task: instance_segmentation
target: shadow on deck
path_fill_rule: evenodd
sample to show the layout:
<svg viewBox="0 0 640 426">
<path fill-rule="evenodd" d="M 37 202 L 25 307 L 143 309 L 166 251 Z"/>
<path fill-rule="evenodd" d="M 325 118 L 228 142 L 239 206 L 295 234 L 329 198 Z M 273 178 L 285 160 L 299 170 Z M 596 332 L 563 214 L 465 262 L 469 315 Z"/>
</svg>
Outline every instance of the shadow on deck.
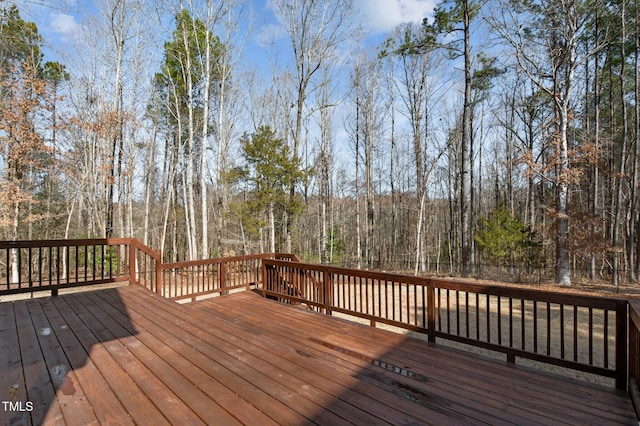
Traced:
<svg viewBox="0 0 640 426">
<path fill-rule="evenodd" d="M 104 296 L 110 299 L 111 308 L 122 313 L 112 317 L 97 313 L 94 302 L 74 296 L 46 297 L 0 304 L 0 396 L 3 405 L 0 409 L 0 424 L 22 424 L 65 423 L 88 424 L 97 418 L 102 422 L 128 416 L 124 407 L 118 405 L 112 386 L 117 385 L 118 374 L 110 374 L 117 366 L 105 355 L 105 348 L 121 345 L 137 332 L 126 314 L 125 304 L 117 289 L 100 290 Z"/>
</svg>

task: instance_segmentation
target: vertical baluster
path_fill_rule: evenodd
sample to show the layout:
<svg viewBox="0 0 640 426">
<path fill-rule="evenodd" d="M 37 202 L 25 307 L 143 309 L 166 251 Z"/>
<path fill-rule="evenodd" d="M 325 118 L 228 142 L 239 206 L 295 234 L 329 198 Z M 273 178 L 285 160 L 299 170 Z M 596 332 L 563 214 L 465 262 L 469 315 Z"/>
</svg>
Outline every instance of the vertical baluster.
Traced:
<svg viewBox="0 0 640 426">
<path fill-rule="evenodd" d="M 79 282 L 79 266 L 78 261 L 79 255 L 78 257 L 79 250 L 79 246 L 77 245 L 75 245 L 75 251 L 74 255 L 75 261 L 74 259 L 75 278 L 75 282 Z"/>
<path fill-rule="evenodd" d="M 573 342 L 574 356 L 573 360 L 577 362 L 578 360 L 578 318 L 577 320 L 578 314 L 578 309 L 576 305 L 574 305 L 573 314 L 574 319 L 573 324 Z"/>
<path fill-rule="evenodd" d="M 459 294 L 459 290 L 455 290 L 456 308 L 456 335 L 460 336 L 460 311 Z"/>
<path fill-rule="evenodd" d="M 426 287 L 425 285 L 421 285 L 422 295 L 422 327 L 427 328 L 428 328 L 427 320 L 426 315 L 427 309 L 430 309 L 429 304 L 425 297 L 425 293 Z"/>
<path fill-rule="evenodd" d="M 43 276 L 42 271 L 43 267 L 42 256 L 42 246 L 38 246 L 38 285 L 39 287 L 43 285 Z"/>
<path fill-rule="evenodd" d="M 7 248 L 5 252 L 5 259 L 6 257 L 5 264 L 7 265 L 6 282 L 6 290 L 10 289 L 11 277 L 11 266 L 10 268 L 11 262 L 10 255 L 11 249 Z"/>
<path fill-rule="evenodd" d="M 389 307 L 389 303 L 388 299 L 389 295 L 388 288 L 388 280 L 385 280 L 384 284 L 385 292 L 385 314 L 384 316 L 387 320 L 389 317 L 389 311 L 388 313 Z"/>
<path fill-rule="evenodd" d="M 538 301 L 534 299 L 533 304 L 533 352 L 538 353 Z M 524 309 L 524 299 L 519 299 L 522 306 L 522 348 L 523 352 L 526 348 L 527 342 L 525 331 L 526 327 L 526 313 Z"/>
<path fill-rule="evenodd" d="M 413 297 L 414 303 L 413 309 L 414 317 L 414 325 L 418 326 L 419 325 L 418 312 L 418 295 L 417 288 L 418 288 L 417 284 L 412 284 L 412 286 L 414 294 L 414 299 Z"/>
<path fill-rule="evenodd" d="M 509 299 L 509 347 L 513 349 L 513 299 L 511 296 Z"/>
<path fill-rule="evenodd" d="M 442 319 L 441 314 L 442 316 L 441 309 L 441 299 L 442 295 L 441 292 L 441 288 L 437 288 L 437 296 L 435 299 L 437 315 L 437 320 L 438 324 L 437 325 L 437 329 L 438 331 L 442 331 Z"/>
<path fill-rule="evenodd" d="M 100 247 L 101 258 L 100 259 L 100 275 L 101 279 L 104 279 L 104 272 L 105 252 L 105 246 L 101 244 Z"/>
<path fill-rule="evenodd" d="M 470 308 L 469 301 L 469 292 L 465 290 L 465 335 L 468 339 L 470 336 L 470 323 L 469 306 Z"/>
<path fill-rule="evenodd" d="M 446 306 L 447 326 L 447 333 L 450 334 L 451 332 L 451 317 L 450 296 L 450 290 L 446 288 Z"/>
<path fill-rule="evenodd" d="M 475 293 L 475 297 L 476 317 L 475 325 L 476 329 L 476 340 L 480 341 L 480 297 L 479 293 Z"/>
<path fill-rule="evenodd" d="M 501 298 L 500 296 L 496 296 L 497 300 L 497 319 L 498 345 L 502 345 L 502 326 L 501 305 Z"/>
<path fill-rule="evenodd" d="M 370 284 L 371 286 L 373 282 L 372 279 L 368 278 L 367 278 L 365 282 L 365 313 L 368 314 L 370 313 L 369 308 L 369 290 Z"/>
<path fill-rule="evenodd" d="M 29 287 L 33 287 L 33 283 L 32 272 L 33 274 L 32 267 L 33 258 L 32 255 L 32 248 L 28 247 L 27 251 L 28 263 L 28 285 Z"/>
<path fill-rule="evenodd" d="M 60 286 L 60 281 L 61 277 L 60 268 L 61 259 L 60 250 L 60 246 L 57 246 L 56 249 L 56 284 Z"/>
<path fill-rule="evenodd" d="M 551 352 L 551 306 L 549 302 L 546 303 L 547 307 L 547 356 L 550 356 Z"/>
<path fill-rule="evenodd" d="M 396 289 L 395 282 L 392 281 L 391 283 L 392 293 L 392 319 L 395 320 L 396 318 L 396 296 L 395 291 Z"/>
<path fill-rule="evenodd" d="M 593 365 L 593 346 L 594 340 L 593 342 L 594 337 L 593 330 L 593 308 L 589 306 L 588 315 L 588 339 L 589 365 Z"/>
<path fill-rule="evenodd" d="M 486 296 L 486 326 L 487 342 L 491 343 L 491 301 L 490 296 L 488 293 Z"/>
<path fill-rule="evenodd" d="M 608 369 L 609 365 L 609 336 L 609 315 L 608 317 L 609 311 L 605 309 L 603 311 L 604 320 L 603 341 L 604 352 L 603 357 L 604 361 L 603 366 Z"/>
<path fill-rule="evenodd" d="M 565 331 L 564 310 L 564 304 L 560 304 L 560 346 L 561 356 L 560 354 L 561 359 L 565 359 L 565 337 L 564 339 Z"/>
</svg>

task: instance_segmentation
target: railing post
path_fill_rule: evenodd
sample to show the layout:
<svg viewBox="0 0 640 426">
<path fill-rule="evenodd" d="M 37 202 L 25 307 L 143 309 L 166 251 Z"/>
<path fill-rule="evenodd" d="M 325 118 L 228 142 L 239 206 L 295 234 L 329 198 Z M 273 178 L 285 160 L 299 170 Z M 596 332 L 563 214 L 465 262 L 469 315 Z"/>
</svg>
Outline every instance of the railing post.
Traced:
<svg viewBox="0 0 640 426">
<path fill-rule="evenodd" d="M 164 285 L 162 281 L 162 257 L 161 250 L 156 251 L 157 257 L 153 260 L 155 260 L 155 271 L 156 289 L 156 293 L 163 296 L 164 290 Z"/>
<path fill-rule="evenodd" d="M 245 286 L 245 291 L 250 291 L 250 271 L 251 269 L 249 265 L 253 263 L 253 261 L 251 261 L 245 259 L 245 260 L 241 261 L 243 266 L 241 269 L 241 277 L 242 277 L 247 280 L 246 281 Z"/>
<path fill-rule="evenodd" d="M 616 386 L 618 389 L 626 391 L 628 382 L 628 340 L 627 342 L 629 324 L 628 309 L 628 301 L 618 301 L 616 304 L 616 364 Z"/>
<path fill-rule="evenodd" d="M 221 289 L 221 294 L 226 294 L 228 293 L 224 290 L 226 287 L 226 263 L 222 260 L 219 265 L 219 278 Z"/>
<path fill-rule="evenodd" d="M 427 282 L 427 321 L 428 341 L 432 342 L 436 342 L 436 314 L 435 291 L 435 287 L 430 279 Z"/>
<path fill-rule="evenodd" d="M 325 314 L 332 315 L 332 301 L 333 289 L 332 274 L 325 269 L 323 272 L 323 290 L 324 306 Z"/>
<path fill-rule="evenodd" d="M 134 284 L 138 284 L 136 277 L 137 276 L 136 265 L 136 245 L 134 239 L 129 239 L 129 277 L 129 281 Z"/>
<path fill-rule="evenodd" d="M 264 258 L 261 260 L 262 278 L 262 294 L 263 298 L 266 298 L 267 275 L 267 274 L 265 261 L 268 260 Z"/>
</svg>

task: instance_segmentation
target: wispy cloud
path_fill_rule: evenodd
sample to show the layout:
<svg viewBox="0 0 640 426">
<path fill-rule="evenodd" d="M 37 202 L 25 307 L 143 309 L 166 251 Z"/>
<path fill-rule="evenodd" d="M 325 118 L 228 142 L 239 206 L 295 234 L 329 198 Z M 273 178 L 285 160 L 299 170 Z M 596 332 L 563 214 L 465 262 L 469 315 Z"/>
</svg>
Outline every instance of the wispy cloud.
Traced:
<svg viewBox="0 0 640 426">
<path fill-rule="evenodd" d="M 51 13 L 50 16 L 49 28 L 54 32 L 59 34 L 65 37 L 72 37 L 79 31 L 80 25 L 76 20 L 74 16 L 63 13 Z"/>
<path fill-rule="evenodd" d="M 420 22 L 426 17 L 432 14 L 436 2 L 433 0 L 356 0 L 355 4 L 362 16 L 362 23 L 368 30 L 374 33 L 381 33 L 390 31 L 397 25 L 404 22 Z"/>
<path fill-rule="evenodd" d="M 262 26 L 256 36 L 256 41 L 259 45 L 264 47 L 268 46 L 277 41 L 286 37 L 286 33 L 283 27 L 279 24 L 271 23 Z"/>
</svg>

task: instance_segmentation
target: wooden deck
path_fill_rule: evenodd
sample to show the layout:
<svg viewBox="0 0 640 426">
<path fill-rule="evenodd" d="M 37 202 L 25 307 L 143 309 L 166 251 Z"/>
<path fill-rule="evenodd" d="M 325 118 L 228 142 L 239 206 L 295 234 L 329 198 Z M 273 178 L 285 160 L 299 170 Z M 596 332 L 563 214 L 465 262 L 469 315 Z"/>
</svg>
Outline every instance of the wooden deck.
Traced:
<svg viewBox="0 0 640 426">
<path fill-rule="evenodd" d="M 205 424 L 218 425 L 395 424 L 637 424 L 629 397 L 616 391 L 542 374 L 527 369 L 482 358 L 382 330 L 355 324 L 265 299 L 247 292 L 182 305 L 166 300 L 137 285 L 111 289 L 21 301 L 0 303 L 0 424 L 57 424 L 78 425 L 101 424 Z"/>
</svg>

